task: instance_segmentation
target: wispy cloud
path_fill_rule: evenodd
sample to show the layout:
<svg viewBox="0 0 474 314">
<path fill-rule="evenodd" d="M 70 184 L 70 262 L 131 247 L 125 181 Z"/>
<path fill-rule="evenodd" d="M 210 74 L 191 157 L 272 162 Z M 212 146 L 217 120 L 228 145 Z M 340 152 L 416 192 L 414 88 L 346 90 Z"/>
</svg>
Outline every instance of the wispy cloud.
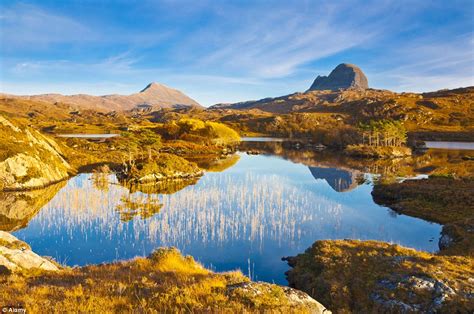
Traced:
<svg viewBox="0 0 474 314">
<path fill-rule="evenodd" d="M 1 89 L 6 92 L 69 92 L 74 91 L 95 94 L 135 92 L 150 81 L 158 81 L 188 92 L 203 104 L 208 104 L 274 96 L 307 89 L 316 75 L 326 74 L 339 62 L 357 63 L 368 75 L 371 86 L 391 89 L 420 91 L 438 88 L 473 85 L 474 41 L 473 2 L 460 0 L 454 2 L 432 1 L 421 2 L 386 0 L 357 1 L 353 0 L 271 1 L 242 2 L 222 1 L 200 1 L 198 5 L 191 1 L 155 1 L 95 3 L 87 1 L 70 1 L 59 6 L 37 0 L 32 0 L 27 3 L 0 3 L 0 77 Z"/>
<path fill-rule="evenodd" d="M 144 48 L 156 45 L 173 36 L 174 32 L 172 28 L 155 30 L 153 28 L 136 31 L 126 26 L 108 24 L 98 19 L 92 22 L 73 13 L 69 15 L 44 9 L 39 6 L 19 3 L 4 8 L 0 14 L 0 24 L 2 29 L 0 33 L 1 50 L 12 51 L 19 49 L 28 49 L 34 51 L 54 48 L 58 45 L 70 44 L 82 47 L 92 44 L 102 46 L 106 45 L 123 44 L 133 47 L 139 47 Z"/>
<path fill-rule="evenodd" d="M 474 85 L 474 48 L 473 33 L 468 33 L 446 39 L 441 42 L 435 38 L 430 38 L 406 45 L 387 55 L 389 60 L 397 60 L 391 63 L 390 69 L 374 73 L 374 77 L 384 84 L 389 88 L 401 91 L 425 91 Z"/>
<path fill-rule="evenodd" d="M 209 49 L 203 48 L 199 51 L 188 52 L 187 55 L 193 57 L 192 61 L 196 67 L 207 68 L 215 68 L 228 71 L 246 72 L 257 77 L 268 78 L 284 77 L 292 74 L 306 64 L 358 47 L 367 45 L 392 27 L 394 20 L 399 19 L 400 10 L 405 10 L 402 5 L 395 2 L 368 2 L 364 4 L 347 1 L 329 2 L 318 2 L 296 3 L 292 6 L 271 4 L 267 6 L 257 5 L 253 8 L 220 7 L 222 13 L 218 16 L 220 27 L 216 27 L 215 23 L 207 24 L 197 31 L 191 40 L 178 48 L 186 50 L 186 45 L 195 49 L 204 45 Z M 408 19 L 410 15 L 404 14 L 402 19 Z"/>
<path fill-rule="evenodd" d="M 96 33 L 91 29 L 82 23 L 72 18 L 45 11 L 35 6 L 24 4 L 18 4 L 11 7 L 3 8 L 3 12 L 0 15 L 0 21 L 2 29 L 1 40 L 5 50 L 9 47 L 16 48 L 20 47 L 29 48 L 46 47 L 51 44 L 90 41 L 96 39 Z"/>
</svg>

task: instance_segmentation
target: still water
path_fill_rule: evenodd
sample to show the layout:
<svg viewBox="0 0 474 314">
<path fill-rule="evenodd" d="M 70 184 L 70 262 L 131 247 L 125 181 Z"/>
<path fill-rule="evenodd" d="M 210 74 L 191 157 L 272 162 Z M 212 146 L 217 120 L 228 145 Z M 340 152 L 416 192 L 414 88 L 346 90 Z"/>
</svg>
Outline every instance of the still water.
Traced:
<svg viewBox="0 0 474 314">
<path fill-rule="evenodd" d="M 374 204 L 371 195 L 370 175 L 358 173 L 370 183 L 359 184 L 361 180 L 349 170 L 324 167 L 310 167 L 270 155 L 252 155 L 240 154 L 240 159 L 235 165 L 221 172 L 207 172 L 197 183 L 172 194 L 147 194 L 140 192 L 132 192 L 120 185 L 112 175 L 108 177 L 110 184 L 105 186 L 96 184 L 91 174 L 81 174 L 69 180 L 41 210 L 28 222 L 27 226 L 14 232 L 15 236 L 28 243 L 37 254 L 54 257 L 57 261 L 70 265 L 81 265 L 106 262 L 148 255 L 159 246 L 174 246 L 213 270 L 222 271 L 240 269 L 254 279 L 285 284 L 284 272 L 289 268 L 280 258 L 302 252 L 318 239 L 341 239 L 346 238 L 383 240 L 422 250 L 436 251 L 441 226 L 408 216 L 394 214 L 390 209 Z"/>
<path fill-rule="evenodd" d="M 69 138 L 80 138 L 95 139 L 108 138 L 117 137 L 121 135 L 119 134 L 111 134 L 113 133 L 107 134 L 91 134 L 75 133 L 73 134 L 57 134 L 56 136 L 60 137 Z"/>
<path fill-rule="evenodd" d="M 438 141 L 426 141 L 425 143 L 427 148 L 439 149 L 460 150 L 474 150 L 474 142 L 458 142 Z"/>
</svg>

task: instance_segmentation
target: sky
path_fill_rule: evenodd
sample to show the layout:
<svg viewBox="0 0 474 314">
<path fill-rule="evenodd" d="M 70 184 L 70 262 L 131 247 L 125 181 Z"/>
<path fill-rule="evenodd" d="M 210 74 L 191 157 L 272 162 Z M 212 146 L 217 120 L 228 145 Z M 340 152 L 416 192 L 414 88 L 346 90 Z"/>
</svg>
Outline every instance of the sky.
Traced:
<svg viewBox="0 0 474 314">
<path fill-rule="evenodd" d="M 426 1 L 404 0 L 352 1 L 255 1 L 148 1 L 144 0 L 20 1 L 1 0 L 0 5 L 0 92 L 25 95 L 56 92 L 66 94 L 85 93 L 95 95 L 136 93 L 152 82 L 158 82 L 182 91 L 205 106 L 278 96 L 307 90 L 317 75 L 326 75 L 340 63 L 350 63 L 358 65 L 368 77 L 370 87 L 400 91 L 420 92 L 474 85 L 474 0 Z"/>
</svg>

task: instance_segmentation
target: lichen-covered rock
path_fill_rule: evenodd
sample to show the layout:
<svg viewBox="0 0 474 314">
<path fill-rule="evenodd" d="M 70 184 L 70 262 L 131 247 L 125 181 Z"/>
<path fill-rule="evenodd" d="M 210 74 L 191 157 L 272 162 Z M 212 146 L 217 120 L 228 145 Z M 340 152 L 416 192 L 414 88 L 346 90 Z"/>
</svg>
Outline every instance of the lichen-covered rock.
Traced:
<svg viewBox="0 0 474 314">
<path fill-rule="evenodd" d="M 378 282 L 374 291 L 371 295 L 372 300 L 379 305 L 386 311 L 399 312 L 410 312 L 423 311 L 433 313 L 441 309 L 447 300 L 456 295 L 455 291 L 445 283 L 441 281 L 427 276 L 412 275 L 394 279 L 383 279 Z M 397 297 L 397 291 L 409 292 L 405 293 L 406 297 L 402 299 Z"/>
<path fill-rule="evenodd" d="M 6 268 L 11 272 L 33 269 L 39 269 L 49 271 L 55 271 L 59 270 L 58 266 L 50 261 L 32 252 L 29 246 L 12 235 L 4 231 L 0 231 L 0 265 Z"/>
<path fill-rule="evenodd" d="M 262 304 L 270 305 L 282 311 L 285 309 L 291 312 L 297 310 L 301 312 L 305 312 L 315 314 L 328 314 L 332 313 L 321 304 L 312 298 L 307 294 L 301 291 L 292 288 L 280 286 L 263 282 L 243 282 L 227 286 L 227 294 L 230 298 L 242 301 L 252 306 L 258 307 Z"/>
<path fill-rule="evenodd" d="M 338 65 L 328 76 L 318 76 L 313 83 L 309 89 L 309 91 L 318 90 L 333 90 L 353 88 L 360 89 L 368 89 L 368 82 L 367 78 L 359 67 L 355 66 L 355 65 L 343 63 Z"/>
<path fill-rule="evenodd" d="M 18 126 L 2 117 L 0 118 L 0 190 L 21 190 L 39 188 L 62 180 L 68 177 L 68 173 L 71 169 L 68 163 L 63 157 L 59 146 L 53 140 L 26 126 Z"/>
</svg>

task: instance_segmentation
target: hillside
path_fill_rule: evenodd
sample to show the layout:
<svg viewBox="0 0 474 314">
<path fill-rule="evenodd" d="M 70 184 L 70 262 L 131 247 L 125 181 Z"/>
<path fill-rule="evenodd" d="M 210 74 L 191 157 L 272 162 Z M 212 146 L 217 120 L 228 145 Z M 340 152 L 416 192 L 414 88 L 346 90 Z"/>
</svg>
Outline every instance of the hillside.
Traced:
<svg viewBox="0 0 474 314">
<path fill-rule="evenodd" d="M 180 91 L 158 83 L 153 82 L 148 85 L 141 91 L 130 95 L 118 95 L 118 94 L 99 96 L 95 96 L 83 94 L 71 95 L 51 94 L 47 94 L 27 96 L 22 96 L 3 94 L 0 95 L 3 98 L 18 98 L 26 100 L 39 101 L 52 104 L 61 103 L 66 104 L 75 108 L 84 110 L 87 109 L 106 112 L 113 111 L 124 111 L 131 110 L 137 107 L 152 108 L 169 108 L 192 107 L 201 107 L 199 103 L 189 97 Z"/>
<path fill-rule="evenodd" d="M 220 115 L 227 116 L 226 120 L 233 121 L 233 116 L 240 116 L 237 120 L 242 121 L 242 114 L 248 119 L 258 119 L 257 116 L 264 117 L 271 124 L 279 123 L 278 119 L 270 117 L 282 117 L 290 122 L 292 116 L 311 117 L 315 122 L 310 125 L 353 125 L 370 120 L 391 119 L 403 121 L 408 131 L 415 132 L 445 132 L 449 133 L 458 132 L 474 132 L 474 86 L 455 89 L 424 93 L 398 93 L 385 90 L 367 89 L 341 89 L 336 91 L 326 90 L 292 94 L 275 98 L 267 98 L 260 100 L 224 105 L 211 106 L 208 110 Z M 323 119 L 328 123 L 322 123 Z"/>
<path fill-rule="evenodd" d="M 439 133 L 447 133 L 446 137 L 453 137 L 455 132 L 457 138 L 464 138 L 474 131 L 474 86 L 469 87 L 424 93 L 397 93 L 392 91 L 369 88 L 368 79 L 360 68 L 355 65 L 343 63 L 337 66 L 328 76 L 318 76 L 309 89 L 303 93 L 295 93 L 279 97 L 229 104 L 218 104 L 210 107 L 209 111 L 216 111 L 221 115 L 227 115 L 226 121 L 234 121 L 230 116 L 244 113 L 252 115 L 246 120 L 260 120 L 256 124 L 261 125 L 265 123 L 276 129 L 289 129 L 291 132 L 279 132 L 282 134 L 301 133 L 302 126 L 306 125 L 303 129 L 313 128 L 318 125 L 321 129 L 326 126 L 339 127 L 354 126 L 361 122 L 388 119 L 402 121 L 409 132 Z M 294 124 L 294 126 L 283 126 L 280 120 Z M 250 128 L 251 131 L 262 132 L 258 130 Z M 255 114 L 255 110 L 259 110 L 260 114 Z M 278 116 L 272 119 L 271 115 Z"/>
</svg>

